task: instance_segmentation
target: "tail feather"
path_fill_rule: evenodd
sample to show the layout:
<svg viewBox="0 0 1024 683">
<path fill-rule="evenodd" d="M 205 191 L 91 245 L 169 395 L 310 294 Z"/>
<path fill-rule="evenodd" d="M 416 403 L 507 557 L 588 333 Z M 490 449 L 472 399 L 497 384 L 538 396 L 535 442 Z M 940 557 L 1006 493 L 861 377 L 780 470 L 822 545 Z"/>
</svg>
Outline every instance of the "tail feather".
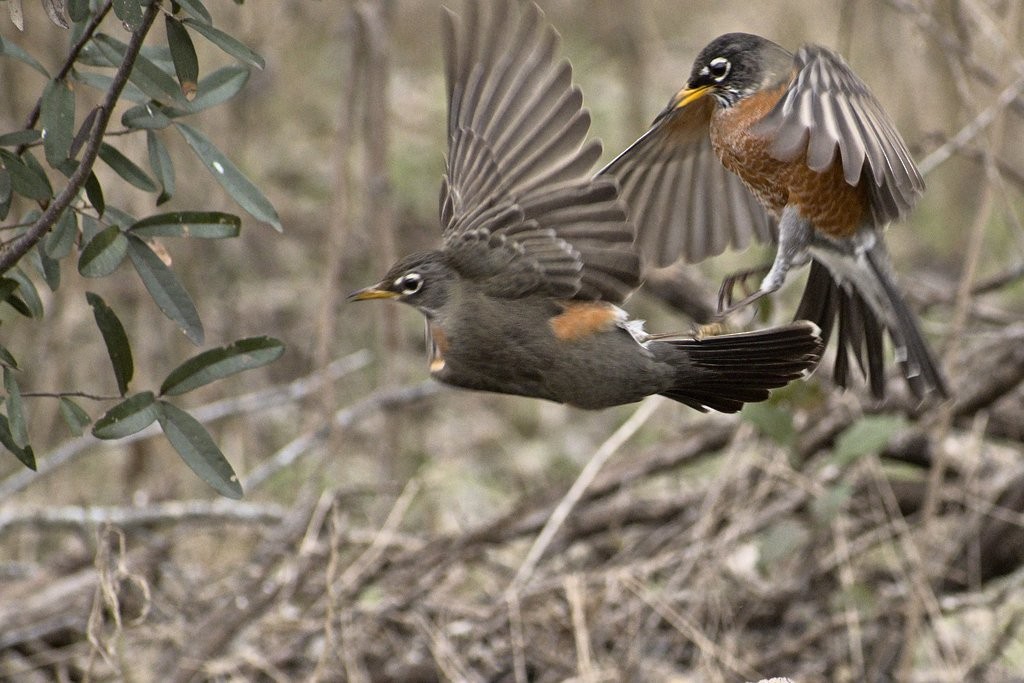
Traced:
<svg viewBox="0 0 1024 683">
<path fill-rule="evenodd" d="M 897 362 L 912 393 L 920 400 L 929 392 L 935 392 L 943 398 L 949 396 L 946 383 L 935 359 L 917 324 L 916 318 L 894 284 L 883 243 L 879 239 L 855 261 L 844 255 L 831 260 L 824 252 L 812 261 L 809 278 L 794 319 L 814 321 L 822 330 L 822 336 L 827 344 L 835 325 L 838 321 L 838 346 L 832 379 L 840 386 L 848 387 L 852 368 L 850 356 L 854 359 L 862 375 L 866 377 L 873 395 L 882 399 L 886 389 L 883 332 L 887 333 L 892 342 Z"/>
<path fill-rule="evenodd" d="M 818 326 L 808 321 L 798 321 L 785 326 L 760 331 L 695 339 L 664 340 L 660 342 L 672 348 L 667 360 L 678 366 L 676 384 L 661 394 L 703 412 L 711 410 L 727 413 L 737 412 L 747 403 L 766 400 L 772 390 L 804 376 L 816 367 L 824 347 Z"/>
</svg>

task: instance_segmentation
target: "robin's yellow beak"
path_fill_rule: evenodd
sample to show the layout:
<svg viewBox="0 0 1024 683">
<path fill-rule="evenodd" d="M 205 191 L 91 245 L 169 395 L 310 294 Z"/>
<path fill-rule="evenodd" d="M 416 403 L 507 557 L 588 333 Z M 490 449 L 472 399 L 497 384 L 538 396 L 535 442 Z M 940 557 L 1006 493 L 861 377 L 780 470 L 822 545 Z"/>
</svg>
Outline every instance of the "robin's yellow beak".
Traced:
<svg viewBox="0 0 1024 683">
<path fill-rule="evenodd" d="M 349 301 L 361 301 L 379 299 L 393 299 L 398 297 L 398 293 L 393 291 L 379 288 L 379 284 L 352 292 L 345 299 Z"/>
<path fill-rule="evenodd" d="M 684 88 L 676 94 L 671 103 L 669 109 L 673 110 L 680 109 L 703 97 L 709 93 L 712 87 L 706 85 L 693 88 Z"/>
</svg>

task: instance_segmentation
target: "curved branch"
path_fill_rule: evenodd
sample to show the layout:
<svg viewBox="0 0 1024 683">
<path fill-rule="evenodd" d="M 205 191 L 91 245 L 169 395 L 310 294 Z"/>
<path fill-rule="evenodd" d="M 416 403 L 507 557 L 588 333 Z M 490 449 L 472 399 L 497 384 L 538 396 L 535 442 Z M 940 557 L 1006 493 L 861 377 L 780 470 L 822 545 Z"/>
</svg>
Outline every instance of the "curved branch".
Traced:
<svg viewBox="0 0 1024 683">
<path fill-rule="evenodd" d="M 152 26 L 160 10 L 158 2 L 153 1 L 147 8 L 141 24 L 133 33 L 121 64 L 117 69 L 110 87 L 100 107 L 95 126 L 80 162 L 64 188 L 29 230 L 9 245 L 0 255 L 0 274 L 4 273 L 22 259 L 53 226 L 60 215 L 70 204 L 89 177 L 115 106 L 126 84 L 145 37 Z"/>
</svg>

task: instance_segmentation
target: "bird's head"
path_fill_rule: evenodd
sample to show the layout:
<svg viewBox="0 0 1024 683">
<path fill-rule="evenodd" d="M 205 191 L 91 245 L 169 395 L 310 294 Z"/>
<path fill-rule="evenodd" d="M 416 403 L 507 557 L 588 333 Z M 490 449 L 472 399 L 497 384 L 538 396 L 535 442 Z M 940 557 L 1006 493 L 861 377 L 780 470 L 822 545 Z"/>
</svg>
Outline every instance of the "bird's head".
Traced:
<svg viewBox="0 0 1024 683">
<path fill-rule="evenodd" d="M 441 251 L 427 251 L 412 254 L 395 263 L 377 284 L 355 291 L 348 295 L 347 301 L 360 301 L 376 299 L 390 299 L 408 304 L 418 309 L 428 318 L 434 318 L 443 305 L 448 301 L 451 288 L 457 278 L 455 271 L 448 264 Z"/>
<path fill-rule="evenodd" d="M 780 46 L 760 36 L 744 33 L 729 33 L 718 37 L 706 46 L 699 54 L 694 63 L 686 86 L 673 97 L 665 111 L 668 113 L 708 96 L 713 96 L 720 106 L 729 107 L 756 92 L 782 83 L 791 76 L 793 65 L 793 55 Z"/>
</svg>

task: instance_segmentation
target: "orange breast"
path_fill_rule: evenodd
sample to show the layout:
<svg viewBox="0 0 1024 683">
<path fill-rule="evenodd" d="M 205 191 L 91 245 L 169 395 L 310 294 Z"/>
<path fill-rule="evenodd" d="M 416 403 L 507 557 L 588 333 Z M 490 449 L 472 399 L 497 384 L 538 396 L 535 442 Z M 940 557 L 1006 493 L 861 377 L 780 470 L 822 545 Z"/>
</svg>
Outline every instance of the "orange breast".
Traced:
<svg viewBox="0 0 1024 683">
<path fill-rule="evenodd" d="M 787 86 L 755 93 L 729 108 L 717 108 L 711 119 L 710 130 L 712 144 L 723 165 L 739 177 L 769 212 L 778 217 L 785 206 L 792 205 L 821 232 L 836 238 L 853 236 L 861 222 L 867 202 L 867 193 L 862 181 L 857 187 L 846 184 L 839 158 L 825 173 L 818 173 L 807 167 L 805 154 L 790 162 L 779 161 L 769 154 L 770 140 L 751 134 L 750 128 L 771 110 L 781 97 Z"/>
<path fill-rule="evenodd" d="M 563 312 L 551 318 L 549 323 L 556 338 L 565 341 L 574 341 L 597 333 L 611 329 L 622 319 L 622 311 L 615 306 L 606 302 L 566 302 Z"/>
</svg>

